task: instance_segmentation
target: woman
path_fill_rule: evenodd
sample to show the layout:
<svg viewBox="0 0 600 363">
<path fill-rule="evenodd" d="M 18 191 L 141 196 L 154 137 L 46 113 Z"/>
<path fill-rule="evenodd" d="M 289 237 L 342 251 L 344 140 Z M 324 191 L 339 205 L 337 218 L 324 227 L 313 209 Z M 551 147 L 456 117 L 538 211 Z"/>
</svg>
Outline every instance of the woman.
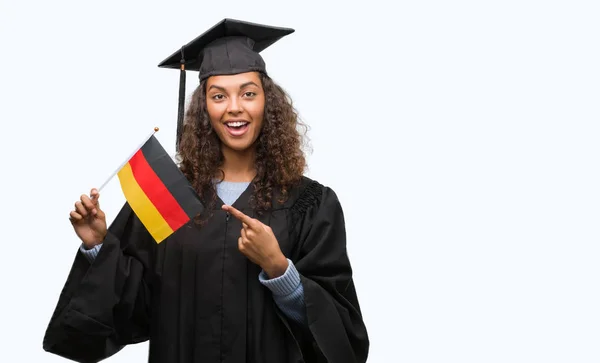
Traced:
<svg viewBox="0 0 600 363">
<path fill-rule="evenodd" d="M 242 22 L 226 19 L 184 47 L 180 59 L 186 68 L 200 71 L 200 83 L 193 96 L 179 140 L 180 168 L 205 206 L 205 211 L 157 245 L 127 203 L 108 229 L 96 189 L 88 196 L 81 196 L 70 216 L 74 230 L 82 243 L 44 338 L 45 350 L 76 361 L 95 362 L 115 354 L 125 345 L 149 340 L 149 362 L 366 362 L 369 343 L 353 283 L 351 266 L 346 254 L 344 221 L 341 205 L 331 189 L 303 176 L 305 164 L 296 114 L 284 91 L 269 78 L 259 52 L 292 30 Z M 162 63 L 168 66 L 176 54 Z"/>
</svg>

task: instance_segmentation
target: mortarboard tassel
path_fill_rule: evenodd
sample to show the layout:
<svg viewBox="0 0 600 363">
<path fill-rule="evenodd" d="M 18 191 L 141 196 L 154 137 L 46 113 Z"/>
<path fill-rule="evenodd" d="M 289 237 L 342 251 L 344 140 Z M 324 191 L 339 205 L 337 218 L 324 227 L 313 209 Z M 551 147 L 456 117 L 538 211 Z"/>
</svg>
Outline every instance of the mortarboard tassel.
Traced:
<svg viewBox="0 0 600 363">
<path fill-rule="evenodd" d="M 186 75 L 185 66 L 184 47 L 181 48 L 180 73 L 179 95 L 178 110 L 178 114 L 176 136 L 176 150 L 179 151 L 179 144 L 183 129 L 184 110 L 185 102 Z"/>
</svg>

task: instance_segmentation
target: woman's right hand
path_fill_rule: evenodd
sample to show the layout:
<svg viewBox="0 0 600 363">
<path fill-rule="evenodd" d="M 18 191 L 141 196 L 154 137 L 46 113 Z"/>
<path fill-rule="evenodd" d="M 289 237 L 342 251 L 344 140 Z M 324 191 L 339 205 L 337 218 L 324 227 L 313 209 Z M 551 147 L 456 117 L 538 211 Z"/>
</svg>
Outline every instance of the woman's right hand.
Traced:
<svg viewBox="0 0 600 363">
<path fill-rule="evenodd" d="M 76 234 L 82 241 L 86 249 L 90 249 L 99 244 L 103 241 L 107 233 L 107 228 L 105 214 L 100 208 L 99 203 L 99 194 L 96 189 L 92 189 L 89 197 L 86 195 L 81 195 L 80 200 L 75 203 L 75 210 L 70 212 L 70 220 Z"/>
</svg>

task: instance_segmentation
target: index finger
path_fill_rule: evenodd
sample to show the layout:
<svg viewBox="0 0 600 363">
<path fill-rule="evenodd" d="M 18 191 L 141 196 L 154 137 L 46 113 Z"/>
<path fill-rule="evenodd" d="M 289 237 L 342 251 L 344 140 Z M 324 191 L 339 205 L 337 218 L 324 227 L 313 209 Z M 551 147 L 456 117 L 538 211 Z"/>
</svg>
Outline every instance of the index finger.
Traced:
<svg viewBox="0 0 600 363">
<path fill-rule="evenodd" d="M 224 204 L 223 209 L 229 212 L 235 217 L 242 222 L 250 226 L 254 225 L 253 224 L 253 219 L 235 208 L 236 207 L 225 205 Z"/>
</svg>

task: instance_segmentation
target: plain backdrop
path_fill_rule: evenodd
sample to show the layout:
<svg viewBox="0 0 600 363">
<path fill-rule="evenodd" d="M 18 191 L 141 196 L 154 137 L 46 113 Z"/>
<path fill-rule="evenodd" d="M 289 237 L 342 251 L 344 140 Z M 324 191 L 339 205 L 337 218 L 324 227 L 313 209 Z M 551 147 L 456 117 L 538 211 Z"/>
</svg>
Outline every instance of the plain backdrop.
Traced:
<svg viewBox="0 0 600 363">
<path fill-rule="evenodd" d="M 600 174 L 597 162 L 600 150 L 600 8 L 597 1 L 337 1 L 41 1 L 0 0 L 0 148 L 2 153 L 0 279 L 0 362 L 67 362 L 42 350 L 43 335 L 79 244 L 67 216 L 78 196 L 101 184 L 155 126 L 161 127 L 156 137 L 171 154 L 174 150 L 179 72 L 156 67 L 160 61 L 225 17 L 294 28 L 296 32 L 263 52 L 271 76 L 286 89 L 310 130 L 309 176 L 333 188 L 341 199 L 347 220 L 348 246 L 360 302 L 371 339 L 370 362 L 438 363 L 443 362 L 600 362 L 600 228 Z M 101 195 L 110 222 L 125 200 L 115 177 Z M 106 362 L 146 362 L 147 342 L 126 348 Z M 197 73 L 188 73 L 188 98 L 197 83 Z"/>
</svg>

